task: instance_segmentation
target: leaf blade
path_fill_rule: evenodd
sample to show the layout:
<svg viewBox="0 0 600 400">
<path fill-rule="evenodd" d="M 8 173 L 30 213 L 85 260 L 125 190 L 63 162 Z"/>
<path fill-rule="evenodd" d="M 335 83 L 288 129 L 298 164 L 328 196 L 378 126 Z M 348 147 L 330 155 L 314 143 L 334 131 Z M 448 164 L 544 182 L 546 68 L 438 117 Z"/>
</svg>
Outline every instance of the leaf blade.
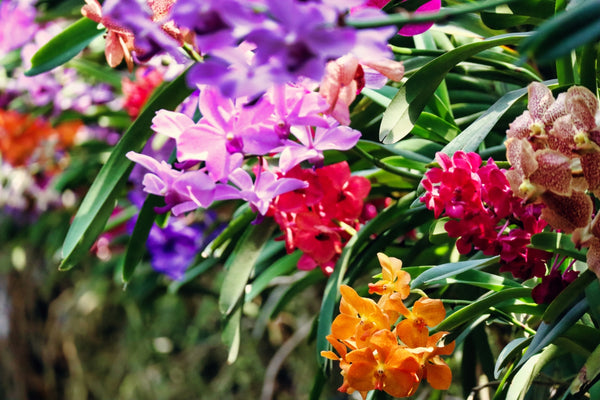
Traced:
<svg viewBox="0 0 600 400">
<path fill-rule="evenodd" d="M 407 135 L 412 129 L 429 100 L 448 72 L 457 64 L 480 52 L 496 46 L 516 44 L 530 34 L 519 34 L 502 35 L 458 47 L 431 61 L 409 78 L 394 97 L 383 115 L 379 136 L 380 140 L 388 144 L 397 142 Z"/>
<path fill-rule="evenodd" d="M 105 29 L 98 29 L 98 24 L 90 19 L 82 17 L 54 37 L 34 54 L 31 60 L 32 67 L 24 73 L 27 76 L 34 76 L 48 71 L 69 61 L 83 50 L 94 39 L 103 33 Z"/>
</svg>

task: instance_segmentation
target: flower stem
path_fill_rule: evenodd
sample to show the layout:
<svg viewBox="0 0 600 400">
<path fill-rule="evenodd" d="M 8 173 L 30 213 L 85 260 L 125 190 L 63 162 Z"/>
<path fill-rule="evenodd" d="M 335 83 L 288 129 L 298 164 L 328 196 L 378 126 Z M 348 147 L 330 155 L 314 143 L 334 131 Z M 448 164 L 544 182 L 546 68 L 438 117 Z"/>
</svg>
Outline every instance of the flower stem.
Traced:
<svg viewBox="0 0 600 400">
<path fill-rule="evenodd" d="M 436 22 L 451 18 L 451 17 L 492 8 L 515 1 L 516 0 L 489 0 L 485 1 L 479 1 L 474 3 L 470 3 L 466 5 L 443 9 L 435 13 L 428 12 L 418 13 L 410 13 L 394 14 L 385 19 L 369 20 L 346 20 L 346 25 L 361 29 L 388 26 L 394 25 L 400 27 L 408 24 L 412 24 L 428 22 Z"/>
</svg>

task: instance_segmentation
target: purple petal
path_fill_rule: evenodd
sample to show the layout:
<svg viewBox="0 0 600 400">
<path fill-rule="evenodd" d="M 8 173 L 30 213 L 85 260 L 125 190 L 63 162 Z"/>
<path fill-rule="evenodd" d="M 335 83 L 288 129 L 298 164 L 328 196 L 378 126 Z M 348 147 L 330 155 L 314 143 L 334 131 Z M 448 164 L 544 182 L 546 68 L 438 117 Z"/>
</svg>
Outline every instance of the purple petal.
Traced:
<svg viewBox="0 0 600 400">
<path fill-rule="evenodd" d="M 322 153 L 316 150 L 311 148 L 305 147 L 294 142 L 289 141 L 286 146 L 280 154 L 279 163 L 279 167 L 283 172 L 287 172 L 295 166 L 306 160 L 321 156 L 322 158 Z"/>
<path fill-rule="evenodd" d="M 159 110 L 156 115 L 152 120 L 152 124 L 151 128 L 156 132 L 177 140 L 182 133 L 188 128 L 194 126 L 193 120 L 181 113 L 164 110 Z"/>
<path fill-rule="evenodd" d="M 317 127 L 314 142 L 314 147 L 317 149 L 322 151 L 327 150 L 348 150 L 354 147 L 360 138 L 361 133 L 358 131 L 346 126 L 338 126 L 330 129 L 318 128 Z"/>
</svg>

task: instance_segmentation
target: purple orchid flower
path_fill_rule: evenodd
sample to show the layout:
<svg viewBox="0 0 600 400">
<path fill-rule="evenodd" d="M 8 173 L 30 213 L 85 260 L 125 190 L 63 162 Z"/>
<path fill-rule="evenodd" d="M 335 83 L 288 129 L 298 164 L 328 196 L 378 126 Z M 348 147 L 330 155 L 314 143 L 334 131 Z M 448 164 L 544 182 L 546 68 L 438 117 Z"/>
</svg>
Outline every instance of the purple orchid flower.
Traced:
<svg viewBox="0 0 600 400">
<path fill-rule="evenodd" d="M 152 120 L 151 129 L 157 133 L 167 136 L 176 140 L 176 141 L 185 130 L 195 125 L 194 121 L 188 116 L 182 113 L 160 109 Z"/>
<path fill-rule="evenodd" d="M 322 78 L 326 62 L 344 55 L 351 51 L 356 41 L 356 32 L 352 28 L 336 26 L 338 14 L 335 10 L 320 4 L 299 2 L 294 0 L 265 0 L 272 22 L 254 30 L 247 35 L 246 40 L 256 45 L 256 63 L 270 66 L 273 83 L 283 83 L 294 80 L 301 75 L 318 81 Z"/>
<path fill-rule="evenodd" d="M 3 23 L 0 26 L 0 58 L 11 51 L 19 48 L 30 41 L 33 36 L 38 29 L 38 26 L 35 21 L 36 13 L 36 9 L 32 4 L 16 1 L 5 0 L 0 3 L 0 19 Z"/>
<path fill-rule="evenodd" d="M 202 227 L 197 225 L 187 225 L 182 219 L 170 219 L 168 225 L 162 229 L 156 225 L 151 228 L 146 245 L 150 254 L 150 261 L 152 268 L 156 271 L 164 274 L 175 281 L 183 278 L 185 272 L 198 253 L 202 240 Z"/>
<path fill-rule="evenodd" d="M 241 101 L 236 102 L 220 95 L 216 88 L 203 87 L 199 97 L 199 108 L 203 118 L 196 124 L 190 126 L 190 121 L 180 116 L 176 121 L 174 115 L 162 113 L 156 124 L 159 128 L 175 139 L 177 143 L 179 161 L 187 161 L 191 160 L 202 161 L 206 162 L 206 168 L 215 181 L 226 182 L 228 176 L 231 171 L 241 166 L 244 155 L 263 155 L 273 151 L 281 146 L 282 141 L 269 124 L 268 119 L 272 113 L 273 105 L 263 100 L 251 107 L 237 106 Z"/>
<path fill-rule="evenodd" d="M 289 135 L 291 126 L 306 126 L 329 127 L 329 122 L 323 114 L 329 107 L 328 103 L 324 97 L 315 92 L 299 86 L 288 85 L 274 85 L 268 93 L 268 97 L 274 105 L 275 120 L 274 129 L 282 139 L 286 139 Z"/>
<path fill-rule="evenodd" d="M 279 168 L 285 173 L 303 161 L 308 160 L 317 166 L 321 165 L 324 158 L 323 151 L 328 150 L 348 150 L 355 146 L 361 136 L 360 132 L 349 127 L 345 126 L 336 126 L 331 128 L 327 128 L 317 127 L 314 132 L 314 138 L 311 127 L 307 127 L 292 129 L 292 132 L 301 143 L 299 143 L 289 140 L 280 155 L 279 164 Z"/>
<path fill-rule="evenodd" d="M 273 199 L 279 195 L 291 191 L 308 187 L 308 183 L 294 178 L 278 178 L 276 174 L 268 170 L 263 170 L 258 173 L 254 183 L 249 173 L 239 167 L 230 174 L 230 182 L 239 188 L 238 197 L 247 201 L 262 215 L 266 214 Z"/>
<path fill-rule="evenodd" d="M 253 9 L 251 1 L 225 0 L 211 0 L 199 2 L 195 0 L 180 0 L 175 3 L 171 12 L 171 17 L 178 26 L 184 26 L 195 33 L 195 42 L 198 49 L 203 53 L 211 53 L 216 50 L 236 46 L 242 37 L 248 33 L 252 28 L 261 24 L 265 18 L 264 14 L 258 13 Z"/>
<path fill-rule="evenodd" d="M 200 207 L 207 207 L 212 203 L 215 198 L 216 184 L 205 172 L 200 170 L 188 171 L 182 171 L 174 170 L 169 164 L 164 161 L 159 162 L 151 157 L 141 154 L 129 151 L 126 155 L 129 159 L 139 164 L 151 172 L 145 175 L 142 183 L 146 192 L 160 196 L 164 196 L 165 200 L 166 206 L 157 210 L 157 212 L 166 212 L 170 210 L 176 216 L 196 209 Z"/>
</svg>

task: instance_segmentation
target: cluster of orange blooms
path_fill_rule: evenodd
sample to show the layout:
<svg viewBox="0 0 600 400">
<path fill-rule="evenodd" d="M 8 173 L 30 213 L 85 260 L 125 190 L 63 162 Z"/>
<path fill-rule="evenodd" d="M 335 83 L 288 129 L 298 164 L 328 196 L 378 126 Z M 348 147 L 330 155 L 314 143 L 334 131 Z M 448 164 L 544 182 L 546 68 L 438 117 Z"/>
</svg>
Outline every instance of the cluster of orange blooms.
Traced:
<svg viewBox="0 0 600 400">
<path fill-rule="evenodd" d="M 0 109 L 0 152 L 2 159 L 15 167 L 23 166 L 30 162 L 31 158 L 44 142 L 51 140 L 55 141 L 55 147 L 59 149 L 64 149 L 72 146 L 76 133 L 83 124 L 78 120 L 69 121 L 58 124 L 54 127 L 47 121 L 41 118 L 37 118 L 27 114 L 23 114 L 16 111 Z"/>
<path fill-rule="evenodd" d="M 440 355 L 449 355 L 454 351 L 455 343 L 440 345 L 441 339 L 449 332 L 438 332 L 430 336 L 428 327 L 435 327 L 445 318 L 446 312 L 441 300 L 423 297 L 415 302 L 410 311 L 403 302 L 410 294 L 410 275 L 401 269 L 402 261 L 379 252 L 378 256 L 382 269 L 382 279 L 374 284 L 369 284 L 369 292 L 381 295 L 379 302 L 359 296 L 355 290 L 345 284 L 340 287 L 342 298 L 340 305 L 340 313 L 332 323 L 331 334 L 326 337 L 337 353 L 330 351 L 321 352 L 322 356 L 339 362 L 344 381 L 339 391 L 349 393 L 357 391 L 366 399 L 367 393 L 372 390 L 382 390 L 394 397 L 406 397 L 414 394 L 421 381 L 425 378 L 434 389 L 445 390 L 449 388 L 452 376 L 449 366 L 441 359 Z M 399 323 L 395 323 L 401 316 L 404 317 Z"/>
</svg>

